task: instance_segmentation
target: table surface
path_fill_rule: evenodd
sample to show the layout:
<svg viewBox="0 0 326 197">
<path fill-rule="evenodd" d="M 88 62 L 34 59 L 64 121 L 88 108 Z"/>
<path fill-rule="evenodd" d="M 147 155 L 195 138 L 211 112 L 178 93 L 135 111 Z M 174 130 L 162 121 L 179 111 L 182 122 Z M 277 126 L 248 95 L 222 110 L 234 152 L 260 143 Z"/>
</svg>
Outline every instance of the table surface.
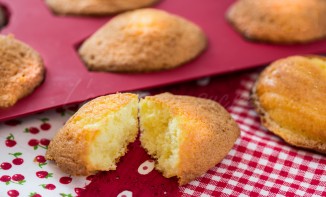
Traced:
<svg viewBox="0 0 326 197">
<path fill-rule="evenodd" d="M 78 106 L 69 106 L 25 117 L 18 120 L 12 120 L 1 123 L 0 128 L 0 166 L 0 195 L 5 197 L 8 192 L 12 194 L 19 192 L 20 196 L 32 196 L 36 194 L 40 196 L 106 196 L 240 196 L 326 196 L 326 158 L 320 154 L 290 146 L 261 126 L 258 118 L 249 101 L 249 92 L 259 71 L 256 71 L 203 79 L 144 92 L 138 92 L 141 96 L 168 91 L 176 94 L 189 95 L 216 100 L 226 107 L 241 128 L 241 135 L 228 155 L 218 164 L 202 176 L 182 187 L 178 187 L 176 180 L 163 178 L 161 174 L 154 169 L 154 163 L 140 146 L 138 141 L 129 146 L 129 152 L 120 160 L 117 171 L 101 172 L 94 176 L 88 177 L 75 177 L 61 172 L 53 162 L 43 160 L 48 142 L 69 117 L 75 112 Z"/>
</svg>

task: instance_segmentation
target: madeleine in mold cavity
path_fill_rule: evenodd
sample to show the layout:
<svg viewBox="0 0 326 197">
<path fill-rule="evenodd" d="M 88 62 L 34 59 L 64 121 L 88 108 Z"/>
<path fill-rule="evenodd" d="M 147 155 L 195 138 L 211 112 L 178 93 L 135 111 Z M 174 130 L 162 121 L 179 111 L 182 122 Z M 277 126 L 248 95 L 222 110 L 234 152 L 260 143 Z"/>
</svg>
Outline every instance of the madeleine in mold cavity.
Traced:
<svg viewBox="0 0 326 197">
<path fill-rule="evenodd" d="M 68 0 L 70 1 L 64 0 L 45 0 L 46 4 L 52 9 L 54 13 L 62 15 L 108 15 L 125 11 L 146 7 L 150 6 L 158 2 L 160 0 Z"/>
<path fill-rule="evenodd" d="M 147 8 L 128 12 L 118 15 L 102 27 L 83 43 L 79 50 L 80 56 L 85 63 L 89 70 L 96 71 L 121 72 L 144 72 L 157 71 L 175 68 L 197 57 L 206 47 L 206 36 L 200 27 L 185 19 L 161 10 Z"/>
<path fill-rule="evenodd" d="M 238 0 L 228 9 L 226 16 L 227 20 L 232 24 L 237 31 L 250 40 L 253 40 L 272 43 L 283 44 L 305 43 L 317 40 L 324 39 L 326 36 L 326 1 L 322 0 L 242 0 Z"/>
</svg>

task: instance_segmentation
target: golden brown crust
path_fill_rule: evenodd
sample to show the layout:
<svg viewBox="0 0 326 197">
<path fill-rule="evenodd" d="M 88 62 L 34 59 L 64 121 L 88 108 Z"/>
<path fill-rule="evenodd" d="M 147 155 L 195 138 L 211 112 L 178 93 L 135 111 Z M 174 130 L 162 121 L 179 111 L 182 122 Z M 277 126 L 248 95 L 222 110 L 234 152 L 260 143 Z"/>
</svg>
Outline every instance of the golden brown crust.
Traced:
<svg viewBox="0 0 326 197">
<path fill-rule="evenodd" d="M 217 164 L 226 156 L 233 146 L 240 133 L 239 128 L 228 112 L 216 102 L 206 99 L 198 98 L 187 96 L 178 96 L 167 93 L 145 97 L 151 101 L 162 104 L 170 110 L 172 116 L 178 116 L 185 120 L 182 125 L 179 125 L 181 132 L 181 141 L 179 147 L 179 156 L 180 160 L 177 175 L 179 179 L 179 184 L 182 185 L 187 183 L 202 175 Z"/>
<path fill-rule="evenodd" d="M 326 1 L 322 0 L 266 0 L 262 1 L 252 0 L 237 0 L 229 9 L 226 16 L 229 22 L 242 34 L 249 39 L 274 43 L 284 44 L 299 43 L 304 43 L 324 38 L 326 37 L 326 19 L 325 15 L 326 11 Z"/>
<path fill-rule="evenodd" d="M 45 0 L 48 5 L 55 13 L 63 15 L 108 15 L 124 11 L 131 10 L 135 9 L 149 6 L 159 1 L 160 0 L 81 0 L 69 0 L 68 2 L 65 0 Z"/>
<path fill-rule="evenodd" d="M 121 94 L 120 93 L 111 95 L 99 97 L 87 103 L 76 112 L 59 131 L 51 141 L 46 154 L 46 159 L 55 161 L 58 166 L 65 172 L 72 175 L 88 175 L 93 174 L 97 171 L 90 164 L 88 158 L 90 144 L 97 135 L 98 131 L 94 129 L 85 129 L 85 125 L 97 122 L 110 113 L 113 113 L 125 106 L 132 100 L 139 97 L 136 95 L 127 93 Z"/>
<path fill-rule="evenodd" d="M 174 68 L 183 64 L 199 55 L 206 48 L 206 38 L 204 32 L 196 25 L 178 16 L 167 13 L 167 12 L 149 8 L 147 9 L 141 9 L 121 14 L 115 17 L 85 41 L 79 50 L 79 54 L 90 70 L 101 71 L 126 72 L 144 72 L 162 70 Z"/>
<path fill-rule="evenodd" d="M 5 108 L 13 106 L 18 100 L 32 93 L 36 87 L 40 85 L 44 78 L 45 69 L 42 60 L 40 56 L 37 52 L 27 45 L 17 40 L 12 36 L 4 36 L 0 35 L 0 100 L 0 108 Z"/>
<path fill-rule="evenodd" d="M 259 113 L 264 126 L 271 131 L 282 138 L 287 142 L 295 146 L 306 148 L 318 151 L 322 153 L 326 153 L 326 67 L 326 60 L 324 57 L 312 56 L 295 56 L 279 60 L 273 63 L 262 72 L 254 87 L 252 96 L 256 109 Z"/>
</svg>

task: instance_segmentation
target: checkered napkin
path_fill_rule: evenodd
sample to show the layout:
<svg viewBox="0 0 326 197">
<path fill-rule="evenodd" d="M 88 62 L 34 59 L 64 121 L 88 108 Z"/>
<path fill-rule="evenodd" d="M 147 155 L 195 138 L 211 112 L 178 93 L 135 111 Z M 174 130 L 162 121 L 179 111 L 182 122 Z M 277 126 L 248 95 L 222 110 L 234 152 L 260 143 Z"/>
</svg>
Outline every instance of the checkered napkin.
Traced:
<svg viewBox="0 0 326 197">
<path fill-rule="evenodd" d="M 218 165 L 210 170 L 202 177 L 181 188 L 183 196 L 263 196 L 326 196 L 326 157 L 317 153 L 311 152 L 290 146 L 270 132 L 266 130 L 260 125 L 260 121 L 249 100 L 249 94 L 257 75 L 251 75 L 243 79 L 242 83 L 238 91 L 238 95 L 234 104 L 228 109 L 240 126 L 241 130 L 241 136 L 236 143 L 234 147 L 225 159 Z"/>
</svg>

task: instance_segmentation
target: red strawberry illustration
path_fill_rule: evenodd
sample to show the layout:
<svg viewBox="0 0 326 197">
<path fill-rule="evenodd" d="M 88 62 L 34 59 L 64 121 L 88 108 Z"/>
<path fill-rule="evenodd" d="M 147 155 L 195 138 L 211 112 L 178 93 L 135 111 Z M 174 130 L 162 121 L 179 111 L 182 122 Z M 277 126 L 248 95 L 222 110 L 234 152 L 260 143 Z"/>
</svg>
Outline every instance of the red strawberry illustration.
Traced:
<svg viewBox="0 0 326 197">
<path fill-rule="evenodd" d="M 25 161 L 21 158 L 16 158 L 12 160 L 12 163 L 15 165 L 20 165 Z"/>
<path fill-rule="evenodd" d="M 16 190 L 10 190 L 7 192 L 8 196 L 13 197 L 18 197 L 19 196 L 19 192 Z"/>
<path fill-rule="evenodd" d="M 45 157 L 43 155 L 39 155 L 34 158 L 34 162 L 38 162 L 39 167 L 41 168 L 45 165 L 47 165 Z"/>
<path fill-rule="evenodd" d="M 22 175 L 20 174 L 16 174 L 12 176 L 12 180 L 17 181 L 21 181 L 25 179 L 26 178 Z"/>
<path fill-rule="evenodd" d="M 46 171 L 38 171 L 37 173 L 36 171 L 36 176 L 40 178 L 46 178 L 46 179 L 50 177 L 53 177 L 53 173 L 49 173 Z"/>
<path fill-rule="evenodd" d="M 79 105 L 77 105 L 79 104 L 68 107 L 68 109 L 75 112 L 79 109 Z"/>
<path fill-rule="evenodd" d="M 40 145 L 40 141 L 36 139 L 31 139 L 30 141 L 29 139 L 28 145 L 33 147 L 35 151 L 36 150 L 38 149 L 38 147 L 45 149 L 47 149 L 47 146 L 44 146 Z"/>
<path fill-rule="evenodd" d="M 55 111 L 60 114 L 62 115 L 60 116 L 65 116 L 65 114 L 66 110 L 64 108 L 60 107 L 61 108 L 57 108 Z"/>
<path fill-rule="evenodd" d="M 14 119 L 13 120 L 9 120 L 4 122 L 5 125 L 12 126 L 16 126 L 22 123 L 20 120 Z"/>
<path fill-rule="evenodd" d="M 90 175 L 86 177 L 86 180 L 91 181 L 92 181 L 95 176 L 96 175 Z"/>
<path fill-rule="evenodd" d="M 1 162 L 0 169 L 4 170 L 8 170 L 13 166 L 11 164 L 7 162 L 3 162 L 2 164 Z"/>
<path fill-rule="evenodd" d="M 74 190 L 77 195 L 81 195 L 84 190 L 84 188 L 74 188 Z"/>
<path fill-rule="evenodd" d="M 50 142 L 50 140 L 45 138 L 43 138 L 40 140 L 40 144 L 44 146 L 48 146 Z"/>
<path fill-rule="evenodd" d="M 39 186 L 41 186 L 45 189 L 52 190 L 56 189 L 56 186 L 53 184 L 42 184 Z"/>
<path fill-rule="evenodd" d="M 18 182 L 18 184 L 22 185 L 27 181 L 23 180 L 26 178 L 22 175 L 20 174 L 16 174 L 12 176 L 12 180 Z"/>
<path fill-rule="evenodd" d="M 33 192 L 29 194 L 29 197 L 43 197 L 41 195 L 35 192 Z"/>
<path fill-rule="evenodd" d="M 70 177 L 61 177 L 59 180 L 60 183 L 63 184 L 69 184 L 72 180 L 72 178 Z"/>
<path fill-rule="evenodd" d="M 28 144 L 29 146 L 33 146 L 35 150 L 35 146 L 38 146 L 39 144 L 39 140 L 35 139 L 30 139 L 32 140 L 29 140 Z"/>
<path fill-rule="evenodd" d="M 25 128 L 24 132 L 27 133 L 35 134 L 39 133 L 39 129 L 35 127 L 31 127 L 29 128 Z"/>
<path fill-rule="evenodd" d="M 22 153 L 21 152 L 17 152 L 15 153 L 9 153 L 9 155 L 11 155 L 15 157 L 16 158 L 12 160 L 12 163 L 15 165 L 20 165 L 25 161 L 21 158 L 18 157 L 22 155 Z"/>
<path fill-rule="evenodd" d="M 47 118 L 42 118 L 41 121 L 43 122 L 40 127 L 42 130 L 46 131 L 50 129 L 51 127 L 52 126 L 48 123 L 49 119 Z"/>
<path fill-rule="evenodd" d="M 14 134 L 10 134 L 6 139 L 5 143 L 7 147 L 13 147 L 17 144 L 13 135 Z"/>
<path fill-rule="evenodd" d="M 11 180 L 11 177 L 7 175 L 4 175 L 0 177 L 0 181 L 6 183 L 6 185 L 9 185 Z"/>
</svg>

